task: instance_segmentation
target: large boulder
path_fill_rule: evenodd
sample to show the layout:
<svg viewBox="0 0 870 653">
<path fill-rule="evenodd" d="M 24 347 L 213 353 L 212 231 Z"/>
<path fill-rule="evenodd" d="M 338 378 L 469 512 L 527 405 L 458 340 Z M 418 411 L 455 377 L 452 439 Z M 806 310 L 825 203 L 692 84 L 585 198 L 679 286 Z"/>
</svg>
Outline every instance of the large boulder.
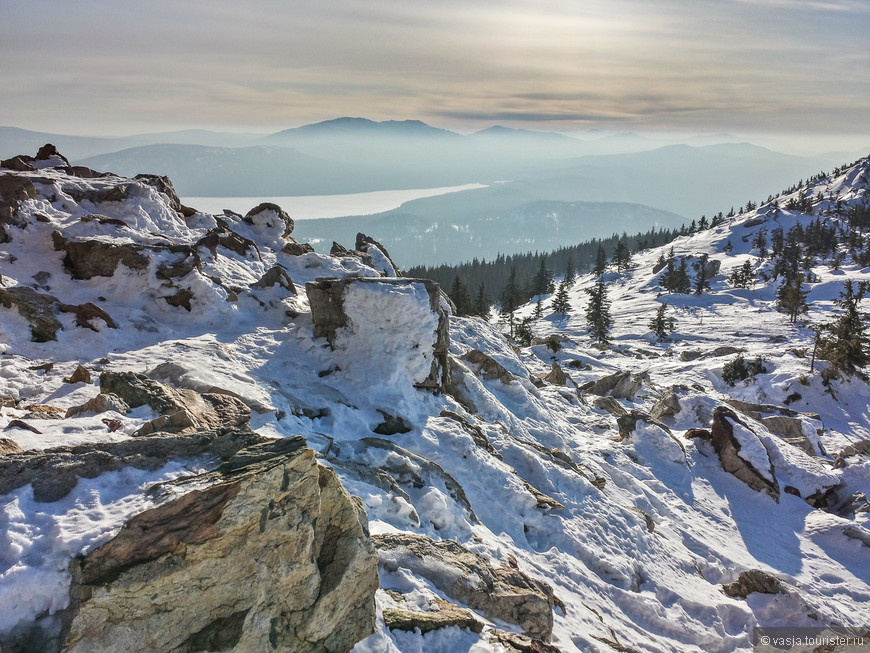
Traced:
<svg viewBox="0 0 870 653">
<path fill-rule="evenodd" d="M 730 408 L 719 406 L 713 410 L 713 418 L 711 430 L 711 441 L 724 470 L 732 474 L 754 490 L 766 493 L 778 502 L 780 490 L 774 474 L 774 470 L 764 446 L 750 427 L 737 416 Z"/>
<path fill-rule="evenodd" d="M 404 382 L 395 375 L 406 377 L 415 387 L 442 391 L 448 380 L 449 318 L 441 303 L 439 285 L 431 280 L 396 278 L 320 278 L 305 285 L 314 325 L 314 336 L 325 338 L 337 355 L 339 367 L 347 374 L 358 379 L 379 377 L 382 381 L 393 385 Z"/>
<path fill-rule="evenodd" d="M 497 619 L 520 626 L 529 636 L 548 641 L 552 633 L 553 621 L 553 608 L 557 601 L 550 586 L 546 583 L 532 578 L 509 564 L 495 568 L 481 555 L 470 551 L 453 540 L 435 541 L 421 535 L 405 533 L 395 533 L 375 536 L 375 543 L 379 552 L 381 566 L 388 571 L 403 569 L 425 578 L 447 595 L 493 619 Z"/>
<path fill-rule="evenodd" d="M 273 203 L 264 202 L 251 209 L 244 217 L 244 222 L 252 226 L 256 232 L 264 234 L 271 234 L 281 239 L 287 238 L 292 232 L 294 228 L 294 222 L 290 216 L 278 205 Z"/>
<path fill-rule="evenodd" d="M 620 371 L 600 378 L 596 381 L 580 387 L 580 389 L 590 394 L 594 394 L 600 396 L 609 395 L 615 398 L 620 398 L 632 401 L 645 382 L 649 380 L 649 374 L 646 372 L 634 373 L 627 371 Z"/>
<path fill-rule="evenodd" d="M 331 470 L 318 465 L 301 437 L 271 440 L 246 431 L 230 436 L 166 436 L 64 450 L 68 466 L 88 456 L 104 465 L 119 467 L 126 451 L 136 447 L 143 453 L 174 442 L 173 455 L 185 450 L 217 455 L 225 461 L 212 471 L 163 484 L 150 490 L 158 505 L 130 518 L 115 536 L 71 561 L 68 607 L 41 613 L 2 636 L 2 650 L 17 653 L 39 650 L 48 653 L 123 652 L 141 650 L 174 652 L 199 651 L 347 651 L 359 640 L 375 631 L 375 592 L 378 585 L 377 556 L 367 531 L 366 518 L 359 502 L 346 493 Z M 52 466 L 49 460 L 57 451 L 33 454 L 30 468 L 43 473 Z M 12 467 L 23 454 L 0 457 L 0 466 Z M 99 449 L 102 455 L 94 456 L 87 449 Z M 81 470 L 92 476 L 94 469 Z"/>
</svg>

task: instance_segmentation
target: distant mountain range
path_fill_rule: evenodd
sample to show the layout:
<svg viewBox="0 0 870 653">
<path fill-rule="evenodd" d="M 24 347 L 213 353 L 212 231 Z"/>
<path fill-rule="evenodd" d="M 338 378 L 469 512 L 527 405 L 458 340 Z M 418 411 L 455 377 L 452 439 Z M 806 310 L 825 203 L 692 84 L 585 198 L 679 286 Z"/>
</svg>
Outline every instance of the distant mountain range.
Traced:
<svg viewBox="0 0 870 653">
<path fill-rule="evenodd" d="M 672 226 L 765 198 L 772 188 L 780 188 L 841 163 L 845 155 L 802 157 L 786 155 L 746 143 L 733 143 L 727 134 L 699 137 L 696 145 L 655 146 L 657 141 L 632 133 L 587 133 L 583 140 L 559 133 L 534 131 L 495 126 L 466 136 L 416 120 L 382 121 L 344 117 L 266 135 L 217 133 L 201 130 L 111 138 L 85 138 L 0 127 L 0 157 L 33 152 L 50 141 L 75 163 L 129 177 L 145 171 L 169 176 L 180 196 L 221 197 L 276 197 L 294 195 L 326 195 L 485 183 L 492 188 L 420 200 L 377 216 L 298 225 L 300 236 L 323 241 L 352 242 L 357 231 L 364 231 L 397 249 L 401 260 L 416 263 L 458 262 L 476 256 L 493 257 L 496 253 L 545 249 L 615 232 L 647 229 L 654 224 Z"/>
</svg>

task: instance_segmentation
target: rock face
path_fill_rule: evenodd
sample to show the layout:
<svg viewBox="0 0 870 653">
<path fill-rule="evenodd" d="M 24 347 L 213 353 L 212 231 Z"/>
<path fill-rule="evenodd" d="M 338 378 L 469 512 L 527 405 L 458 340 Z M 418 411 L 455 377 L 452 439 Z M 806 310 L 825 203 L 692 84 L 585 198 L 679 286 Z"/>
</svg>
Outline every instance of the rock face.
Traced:
<svg viewBox="0 0 870 653">
<path fill-rule="evenodd" d="M 770 479 L 766 476 L 748 460 L 740 455 L 741 444 L 735 437 L 732 422 L 739 424 L 745 428 L 750 429 L 732 410 L 723 406 L 717 406 L 713 412 L 713 420 L 711 430 L 711 438 L 714 449 L 719 456 L 723 469 L 738 478 L 754 490 L 766 493 L 777 501 L 779 500 L 779 487 L 773 475 L 773 470 L 768 461 L 769 470 L 767 470 Z"/>
<path fill-rule="evenodd" d="M 325 337 L 333 349 L 349 349 L 374 341 L 393 340 L 389 358 L 406 358 L 412 367 L 426 368 L 424 373 L 414 373 L 414 387 L 442 391 L 448 382 L 449 317 L 441 305 L 439 285 L 431 280 L 395 278 L 348 278 L 342 279 L 323 278 L 305 284 L 313 321 L 315 337 Z M 396 354 L 399 338 L 409 339 L 406 344 L 413 353 Z M 380 357 L 379 352 L 371 351 L 371 363 L 375 365 Z M 433 329 L 420 328 L 419 321 L 431 322 Z M 356 338 L 363 328 L 369 331 L 368 336 Z"/>
<path fill-rule="evenodd" d="M 91 462 L 122 459 L 121 449 L 153 450 L 158 442 L 176 454 L 180 448 L 221 455 L 224 462 L 213 471 L 158 486 L 153 491 L 163 502 L 129 520 L 114 538 L 71 562 L 70 606 L 50 617 L 43 615 L 27 633 L 20 630 L 14 641 L 3 642 L 3 651 L 123 652 L 137 650 L 174 652 L 201 651 L 348 651 L 358 640 L 375 631 L 374 594 L 378 584 L 377 558 L 360 504 L 345 492 L 332 471 L 319 466 L 302 438 L 270 440 L 245 431 L 227 435 L 164 436 L 89 447 L 104 453 L 90 457 Z M 3 456 L 2 466 L 12 469 L 17 458 L 30 458 L 35 473 L 46 473 L 46 457 L 64 455 L 72 467 L 83 464 L 88 451 L 67 451 Z M 94 471 L 90 465 L 78 470 L 89 475 Z"/>
<path fill-rule="evenodd" d="M 509 565 L 494 569 L 484 557 L 468 550 L 452 540 L 436 542 L 420 535 L 398 533 L 375 536 L 375 542 L 379 552 L 381 565 L 390 572 L 402 567 L 428 579 L 441 591 L 492 618 L 519 625 L 531 637 L 548 641 L 552 633 L 553 621 L 553 607 L 556 601 L 550 586 L 543 582 L 535 580 Z"/>
</svg>

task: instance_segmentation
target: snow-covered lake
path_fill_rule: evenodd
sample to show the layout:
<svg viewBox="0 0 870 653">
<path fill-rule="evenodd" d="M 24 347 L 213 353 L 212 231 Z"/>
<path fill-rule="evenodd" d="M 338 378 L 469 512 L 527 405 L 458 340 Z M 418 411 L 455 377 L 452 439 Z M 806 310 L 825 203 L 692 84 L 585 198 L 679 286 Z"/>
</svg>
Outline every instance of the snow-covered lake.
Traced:
<svg viewBox="0 0 870 653">
<path fill-rule="evenodd" d="M 487 187 L 484 185 L 475 183 L 456 186 L 434 188 L 378 191 L 352 194 L 268 197 L 182 197 L 181 201 L 185 205 L 207 213 L 221 213 L 225 208 L 243 215 L 262 202 L 271 202 L 279 205 L 295 220 L 338 217 L 352 215 L 367 215 L 394 209 L 411 200 L 466 190 Z"/>
</svg>

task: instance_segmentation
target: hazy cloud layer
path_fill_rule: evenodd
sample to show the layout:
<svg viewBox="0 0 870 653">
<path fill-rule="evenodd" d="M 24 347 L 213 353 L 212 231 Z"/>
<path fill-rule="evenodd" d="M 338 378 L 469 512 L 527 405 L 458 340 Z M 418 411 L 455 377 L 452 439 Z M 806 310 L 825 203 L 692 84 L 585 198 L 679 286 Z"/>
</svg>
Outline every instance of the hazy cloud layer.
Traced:
<svg viewBox="0 0 870 653">
<path fill-rule="evenodd" d="M 469 130 L 496 122 L 543 128 L 605 127 L 865 132 L 870 114 L 870 4 L 864 0 L 722 0 L 715 2 L 672 0 L 526 0 L 410 3 L 403 0 L 347 0 L 180 3 L 167 0 L 134 3 L 128 0 L 34 0 L 0 4 L 0 114 L 3 123 L 34 129 L 91 133 L 145 131 L 191 127 L 272 130 L 344 115 L 386 119 L 419 118 L 444 127 Z"/>
</svg>

